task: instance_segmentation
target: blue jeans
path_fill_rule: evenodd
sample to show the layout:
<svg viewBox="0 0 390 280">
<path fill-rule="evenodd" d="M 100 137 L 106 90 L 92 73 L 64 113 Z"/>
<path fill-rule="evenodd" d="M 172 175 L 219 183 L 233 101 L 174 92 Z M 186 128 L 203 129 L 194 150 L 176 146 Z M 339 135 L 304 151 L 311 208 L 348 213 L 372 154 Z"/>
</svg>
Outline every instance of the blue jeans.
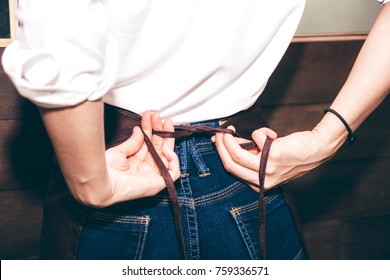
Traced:
<svg viewBox="0 0 390 280">
<path fill-rule="evenodd" d="M 210 140 L 210 135 L 200 135 L 177 140 L 175 150 L 180 159 L 181 177 L 175 182 L 181 208 L 183 233 L 188 259 L 259 259 L 258 222 L 258 194 L 225 170 L 222 165 L 214 145 Z M 122 203 L 103 209 L 91 209 L 82 229 L 78 243 L 76 259 L 180 259 L 180 251 L 167 191 L 165 190 L 155 196 Z M 267 217 L 266 225 L 267 259 L 305 259 L 305 251 L 291 212 L 280 189 L 266 191 Z M 201 125 L 218 126 L 218 122 L 203 122 Z"/>
</svg>

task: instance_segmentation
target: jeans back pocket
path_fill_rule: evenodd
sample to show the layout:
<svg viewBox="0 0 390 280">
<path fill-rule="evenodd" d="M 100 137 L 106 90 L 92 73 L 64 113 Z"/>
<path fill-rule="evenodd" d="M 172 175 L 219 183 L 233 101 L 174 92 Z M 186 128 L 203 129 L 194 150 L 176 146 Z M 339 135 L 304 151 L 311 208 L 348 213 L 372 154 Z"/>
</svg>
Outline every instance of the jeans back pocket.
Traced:
<svg viewBox="0 0 390 280">
<path fill-rule="evenodd" d="M 291 259 L 298 259 L 305 258 L 305 254 L 302 240 L 300 236 L 290 209 L 285 201 L 284 196 L 280 193 L 266 196 L 267 213 L 266 220 L 266 237 L 267 259 L 280 259 L 284 260 Z M 258 235 L 258 201 L 238 207 L 234 207 L 230 211 L 237 225 L 248 250 L 249 254 L 252 259 L 257 259 L 260 255 L 260 247 Z"/>
<path fill-rule="evenodd" d="M 123 259 L 142 259 L 143 251 L 150 221 L 150 216 L 136 216 L 118 215 L 107 213 L 100 211 L 92 211 L 83 225 L 77 248 L 76 259 L 112 259 L 116 260 Z"/>
</svg>

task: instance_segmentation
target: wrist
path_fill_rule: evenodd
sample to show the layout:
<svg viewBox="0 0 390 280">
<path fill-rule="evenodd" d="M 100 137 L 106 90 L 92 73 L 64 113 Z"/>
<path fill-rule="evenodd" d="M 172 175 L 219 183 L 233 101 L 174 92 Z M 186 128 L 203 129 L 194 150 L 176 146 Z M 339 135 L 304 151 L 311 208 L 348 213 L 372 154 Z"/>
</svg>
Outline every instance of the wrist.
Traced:
<svg viewBox="0 0 390 280">
<path fill-rule="evenodd" d="M 346 129 L 348 133 L 348 135 L 347 139 L 350 145 L 354 145 L 354 144 L 356 140 L 356 135 L 352 130 L 350 126 L 346 120 L 335 110 L 331 108 L 328 108 L 324 110 L 324 114 L 330 113 L 333 114 L 342 122 Z"/>
<path fill-rule="evenodd" d="M 328 113 L 324 115 L 322 119 L 316 126 L 312 131 L 313 134 L 318 144 L 319 148 L 319 152 L 324 159 L 332 157 L 337 151 L 345 142 L 348 136 L 348 132 L 344 125 L 336 115 Z"/>
<path fill-rule="evenodd" d="M 111 180 L 107 169 L 94 173 L 93 175 L 85 177 L 80 177 L 76 180 L 71 180 L 74 182 L 67 182 L 75 198 L 81 203 L 87 206 L 95 208 L 100 208 L 108 206 L 112 204 L 113 194 L 113 185 Z"/>
</svg>

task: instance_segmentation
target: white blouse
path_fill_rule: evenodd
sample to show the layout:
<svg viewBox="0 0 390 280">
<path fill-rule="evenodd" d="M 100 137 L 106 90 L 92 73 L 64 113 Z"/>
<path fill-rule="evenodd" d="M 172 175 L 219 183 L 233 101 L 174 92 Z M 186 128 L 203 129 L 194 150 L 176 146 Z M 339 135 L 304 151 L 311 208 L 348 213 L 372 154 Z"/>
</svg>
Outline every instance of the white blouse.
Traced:
<svg viewBox="0 0 390 280">
<path fill-rule="evenodd" d="M 95 100 L 103 97 L 107 103 L 139 113 L 149 110 L 159 111 L 163 118 L 170 117 L 176 123 L 192 122 L 228 116 L 251 106 L 257 99 L 263 90 L 269 77 L 282 57 L 296 29 L 304 8 L 305 0 L 286 0 L 270 1 L 248 0 L 146 0 L 128 1 L 106 0 L 19 0 L 17 16 L 20 23 L 17 39 L 6 48 L 3 57 L 3 67 L 21 94 L 40 106 L 49 107 L 73 106 L 86 100 Z M 390 0 L 379 1 L 385 3 Z"/>
<path fill-rule="evenodd" d="M 40 106 L 49 107 L 71 106 L 87 100 L 95 100 L 104 96 L 105 102 L 139 113 L 149 110 L 159 111 L 163 118 L 170 117 L 175 123 L 192 122 L 228 116 L 251 106 L 262 92 L 268 79 L 283 55 L 295 31 L 304 8 L 304 0 L 286 0 L 270 1 L 248 0 L 145 0 L 129 1 L 107 0 L 20 0 L 17 15 L 20 25 L 16 40 L 6 48 L 3 58 L 3 66 L 21 94 Z"/>
<path fill-rule="evenodd" d="M 191 122 L 228 116 L 251 106 L 262 92 L 268 79 L 283 55 L 294 33 L 303 12 L 305 0 L 286 0 L 270 1 L 248 0 L 146 0 L 128 1 L 106 0 L 19 0 L 18 19 L 20 23 L 17 38 L 5 51 L 3 57 L 3 67 L 21 94 L 40 106 L 49 107 L 73 106 L 86 100 L 95 100 L 104 96 L 105 102 L 139 113 L 149 110 L 159 111 L 163 118 L 170 117 L 175 123 Z M 377 0 L 384 4 L 390 0 Z"/>
</svg>

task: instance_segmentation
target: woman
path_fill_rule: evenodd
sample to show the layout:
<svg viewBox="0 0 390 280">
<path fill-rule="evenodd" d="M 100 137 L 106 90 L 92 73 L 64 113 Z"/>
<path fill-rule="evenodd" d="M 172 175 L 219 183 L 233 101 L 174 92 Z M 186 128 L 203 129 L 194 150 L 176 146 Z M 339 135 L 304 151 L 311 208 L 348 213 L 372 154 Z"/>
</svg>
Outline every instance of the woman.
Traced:
<svg viewBox="0 0 390 280">
<path fill-rule="evenodd" d="M 114 259 L 254 259 L 265 256 L 271 259 L 305 259 L 305 253 L 299 233 L 279 185 L 302 175 L 330 158 L 348 137 L 351 143 L 353 134 L 345 129 L 355 130 L 386 96 L 390 88 L 390 79 L 384 75 L 390 66 L 390 54 L 383 51 L 390 47 L 390 39 L 382 34 L 389 33 L 390 7 L 385 5 L 345 85 L 331 106 L 335 111 L 328 112 L 313 130 L 277 138 L 276 133 L 264 126 L 255 103 L 293 36 L 303 10 L 304 0 L 260 1 L 177 1 L 94 1 L 88 0 L 42 1 L 20 0 L 18 15 L 21 24 L 17 40 L 8 47 L 3 58 L 4 67 L 21 94 L 39 106 L 42 117 L 54 147 L 60 171 L 56 171 L 46 200 L 42 238 L 42 258 Z M 211 143 L 209 134 L 199 133 L 173 140 L 151 131 L 166 131 L 173 137 L 174 124 L 186 124 L 185 129 L 201 126 L 216 128 L 225 122 L 235 125 L 215 134 Z M 266 217 L 266 245 L 258 233 L 258 187 L 265 187 Z M 239 144 L 247 141 L 225 132 L 236 129 L 246 139 L 250 139 L 250 131 L 258 149 L 245 150 Z M 270 152 L 265 177 L 259 177 L 259 163 L 266 150 Z M 249 119 L 255 122 L 242 133 L 242 126 Z M 268 145 L 267 137 L 274 140 L 270 150 Z"/>
</svg>

